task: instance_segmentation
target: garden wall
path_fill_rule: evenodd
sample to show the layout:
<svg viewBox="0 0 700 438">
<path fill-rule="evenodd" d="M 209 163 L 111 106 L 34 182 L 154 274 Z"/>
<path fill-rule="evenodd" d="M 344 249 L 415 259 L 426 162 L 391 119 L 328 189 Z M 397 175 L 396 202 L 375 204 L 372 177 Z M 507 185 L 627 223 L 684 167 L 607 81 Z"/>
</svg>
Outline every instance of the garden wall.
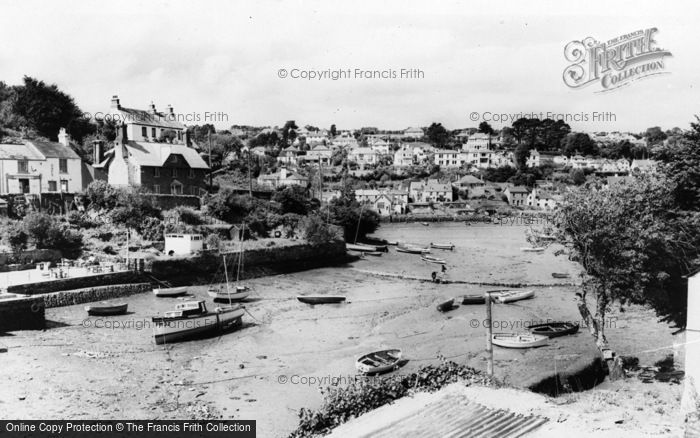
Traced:
<svg viewBox="0 0 700 438">
<path fill-rule="evenodd" d="M 75 290 L 62 291 L 43 295 L 45 307 L 49 308 L 101 301 L 146 292 L 150 292 L 152 288 L 150 283 L 137 283 L 135 284 L 124 284 L 94 287 Z"/>
<path fill-rule="evenodd" d="M 45 328 L 45 305 L 42 297 L 14 297 L 0 300 L 0 332 L 16 330 L 36 330 Z"/>
<path fill-rule="evenodd" d="M 148 280 L 140 273 L 128 271 L 114 273 L 59 279 L 48 281 L 10 286 L 7 291 L 10 293 L 32 295 L 87 288 L 100 286 L 121 284 L 140 283 Z"/>
</svg>

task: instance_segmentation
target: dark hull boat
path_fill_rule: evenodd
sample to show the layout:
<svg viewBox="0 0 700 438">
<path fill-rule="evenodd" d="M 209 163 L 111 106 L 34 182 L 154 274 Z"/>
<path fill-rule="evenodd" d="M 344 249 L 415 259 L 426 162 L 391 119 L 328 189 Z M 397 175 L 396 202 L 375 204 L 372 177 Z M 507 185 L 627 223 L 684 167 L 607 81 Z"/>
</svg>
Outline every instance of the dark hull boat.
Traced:
<svg viewBox="0 0 700 438">
<path fill-rule="evenodd" d="M 534 334 L 546 336 L 550 338 L 564 336 L 577 333 L 579 329 L 579 325 L 574 323 L 566 322 L 552 322 L 550 323 L 533 325 L 528 327 L 529 331 Z"/>
<path fill-rule="evenodd" d="M 151 321 L 155 322 L 154 336 L 156 344 L 160 344 L 195 339 L 226 331 L 231 328 L 240 325 L 245 311 L 239 306 L 234 307 L 218 308 L 213 312 L 208 311 L 204 301 L 184 302 L 177 306 L 175 311 L 166 312 L 163 317 L 153 317 Z"/>
<path fill-rule="evenodd" d="M 332 295 L 298 295 L 297 300 L 303 303 L 310 304 L 332 304 L 344 302 L 346 300 L 346 296 Z"/>
<path fill-rule="evenodd" d="M 451 310 L 455 307 L 454 304 L 454 298 L 442 302 L 436 306 L 437 310 L 441 312 L 446 312 Z"/>
<path fill-rule="evenodd" d="M 466 305 L 475 304 L 485 304 L 486 300 L 485 301 L 485 296 L 482 294 L 475 294 L 473 295 L 465 295 L 462 300 L 462 304 Z"/>
<path fill-rule="evenodd" d="M 553 278 L 561 279 L 565 278 L 569 278 L 569 274 L 565 273 L 553 273 L 551 274 Z"/>
<path fill-rule="evenodd" d="M 126 313 L 128 304 L 124 303 L 112 304 L 106 303 L 102 303 L 98 305 L 85 306 L 85 309 L 89 315 L 99 316 L 116 315 L 120 315 Z"/>
</svg>

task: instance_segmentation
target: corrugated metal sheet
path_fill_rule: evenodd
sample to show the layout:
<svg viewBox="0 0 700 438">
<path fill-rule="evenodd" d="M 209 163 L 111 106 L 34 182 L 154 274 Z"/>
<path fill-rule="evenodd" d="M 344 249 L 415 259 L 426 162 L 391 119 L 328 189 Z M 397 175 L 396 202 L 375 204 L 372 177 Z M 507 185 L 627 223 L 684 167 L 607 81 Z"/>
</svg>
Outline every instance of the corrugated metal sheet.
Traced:
<svg viewBox="0 0 700 438">
<path fill-rule="evenodd" d="M 489 408 L 460 396 L 450 395 L 430 404 L 418 412 L 375 430 L 368 435 L 374 438 L 422 437 L 429 438 L 513 438 L 525 436 L 547 422 L 547 418 L 536 416 L 521 415 L 507 410 Z"/>
</svg>

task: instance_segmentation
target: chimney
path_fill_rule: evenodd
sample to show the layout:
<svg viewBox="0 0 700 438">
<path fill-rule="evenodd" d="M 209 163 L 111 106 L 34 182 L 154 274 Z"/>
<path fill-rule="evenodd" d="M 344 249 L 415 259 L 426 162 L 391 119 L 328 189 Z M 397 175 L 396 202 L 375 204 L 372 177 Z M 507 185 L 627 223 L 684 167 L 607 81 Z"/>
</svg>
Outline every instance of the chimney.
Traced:
<svg viewBox="0 0 700 438">
<path fill-rule="evenodd" d="M 155 115 L 157 113 L 155 105 L 153 102 L 151 102 L 150 107 L 150 109 L 151 113 Z"/>
<path fill-rule="evenodd" d="M 118 109 L 120 109 L 120 103 L 119 99 L 117 95 L 113 95 L 111 101 L 111 108 Z"/>
<path fill-rule="evenodd" d="M 58 142 L 63 145 L 67 147 L 69 147 L 70 140 L 70 136 L 66 132 L 65 128 L 60 128 L 60 130 L 58 136 Z"/>
<path fill-rule="evenodd" d="M 101 140 L 94 140 L 93 142 L 93 146 L 94 164 L 98 164 L 102 162 L 104 159 L 104 150 L 103 141 Z"/>
<path fill-rule="evenodd" d="M 168 114 L 170 115 L 174 115 L 174 111 L 173 107 L 169 104 L 168 103 L 167 110 Z"/>
</svg>

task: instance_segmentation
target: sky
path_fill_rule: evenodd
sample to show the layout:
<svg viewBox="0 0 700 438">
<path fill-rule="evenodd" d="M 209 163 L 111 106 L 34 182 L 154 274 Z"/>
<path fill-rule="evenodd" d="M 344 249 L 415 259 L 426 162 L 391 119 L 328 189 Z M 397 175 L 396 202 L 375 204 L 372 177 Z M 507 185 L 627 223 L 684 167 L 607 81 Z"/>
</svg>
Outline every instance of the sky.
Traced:
<svg viewBox="0 0 700 438">
<path fill-rule="evenodd" d="M 169 104 L 192 124 L 212 123 L 220 129 L 232 125 L 281 126 L 289 119 L 300 125 L 354 129 L 367 126 L 393 130 L 439 122 L 449 129 L 474 127 L 484 120 L 499 128 L 512 122 L 507 118 L 530 113 L 563 115 L 575 131 L 642 131 L 651 126 L 687 128 L 699 109 L 700 1 L 529 1 L 438 1 L 191 1 L 169 0 L 141 1 L 32 0 L 19 2 L 2 1 L 0 19 L 0 81 L 18 85 L 25 74 L 55 85 L 72 96 L 85 112 L 96 113 L 108 110 L 112 94 L 126 107 L 145 109 L 153 102 L 160 111 Z M 601 42 L 648 27 L 656 28 L 655 45 L 672 53 L 663 59 L 665 72 L 601 94 L 599 85 L 573 89 L 564 84 L 563 73 L 569 64 L 563 50 L 569 42 L 591 37 Z M 348 71 L 350 75 L 339 80 L 291 78 L 312 71 Z M 355 71 L 384 71 L 388 78 L 359 78 Z M 400 78 L 401 69 L 418 69 L 423 73 L 417 78 Z"/>
</svg>

